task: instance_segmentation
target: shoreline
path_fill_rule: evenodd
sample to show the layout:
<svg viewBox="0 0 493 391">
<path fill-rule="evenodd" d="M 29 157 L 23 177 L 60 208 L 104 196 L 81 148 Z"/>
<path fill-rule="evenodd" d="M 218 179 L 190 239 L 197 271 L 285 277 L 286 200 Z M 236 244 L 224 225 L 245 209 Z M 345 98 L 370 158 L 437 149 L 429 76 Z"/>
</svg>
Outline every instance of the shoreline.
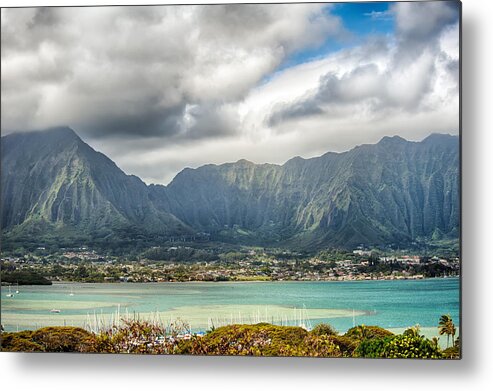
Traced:
<svg viewBox="0 0 493 391">
<path fill-rule="evenodd" d="M 136 282 L 114 281 L 94 282 L 76 281 L 57 281 L 53 280 L 51 286 L 55 285 L 70 284 L 131 284 L 129 285 L 138 284 L 196 284 L 200 283 L 207 284 L 226 284 L 230 283 L 239 284 L 262 283 L 323 283 L 346 282 L 353 282 L 398 281 L 410 281 L 431 280 L 454 279 L 461 279 L 460 275 L 456 276 L 438 277 L 408 278 L 410 277 L 403 278 L 387 279 L 383 278 L 367 279 L 359 279 L 327 280 L 262 280 L 264 279 L 244 281 L 240 280 L 218 281 L 199 280 L 183 281 L 140 281 Z M 42 285 L 22 285 L 25 286 L 44 286 Z M 2 285 L 3 286 L 10 286 L 8 285 Z"/>
<path fill-rule="evenodd" d="M 180 281 L 139 281 L 135 282 L 121 281 L 110 281 L 98 282 L 76 281 L 52 280 L 52 285 L 41 284 L 19 285 L 21 287 L 39 287 L 44 286 L 48 287 L 56 285 L 95 284 L 121 285 L 150 284 L 232 284 L 271 283 L 337 283 L 360 282 L 365 282 L 369 283 L 379 281 L 422 281 L 431 280 L 454 279 L 461 279 L 460 275 L 457 276 L 436 277 L 409 278 L 387 279 L 383 278 L 367 279 L 361 279 L 325 280 L 262 280 L 264 279 L 246 281 L 242 280 L 216 281 L 202 280 Z M 0 287 L 17 286 L 16 284 L 8 284 L 1 281 Z"/>
</svg>

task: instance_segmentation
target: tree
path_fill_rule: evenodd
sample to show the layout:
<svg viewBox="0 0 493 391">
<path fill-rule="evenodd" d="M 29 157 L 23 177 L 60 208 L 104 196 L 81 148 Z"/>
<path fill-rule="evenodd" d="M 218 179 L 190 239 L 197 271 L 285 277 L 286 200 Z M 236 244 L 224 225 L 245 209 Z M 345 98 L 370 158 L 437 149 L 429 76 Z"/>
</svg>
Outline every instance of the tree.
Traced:
<svg viewBox="0 0 493 391">
<path fill-rule="evenodd" d="M 412 337 L 419 337 L 420 335 L 420 328 L 419 324 L 415 324 L 417 325 L 411 327 L 406 330 L 405 330 L 403 334 Z"/>
<path fill-rule="evenodd" d="M 347 337 L 358 339 L 358 340 L 367 339 L 383 338 L 387 336 L 391 336 L 394 334 L 387 330 L 377 326 L 367 326 L 363 324 L 363 325 L 353 327 L 348 330 L 345 335 Z"/>
<path fill-rule="evenodd" d="M 87 266 L 81 265 L 76 269 L 75 274 L 75 275 L 81 278 L 87 278 L 89 275 L 88 271 L 86 267 Z"/>
<path fill-rule="evenodd" d="M 452 341 L 454 341 L 455 333 L 456 333 L 456 329 L 451 317 L 448 313 L 447 315 L 442 315 L 439 321 L 439 335 L 443 335 L 446 334 L 447 336 L 447 349 L 449 346 L 449 341 L 451 335 L 452 337 Z"/>
<path fill-rule="evenodd" d="M 367 327 L 363 324 L 358 326 L 357 327 L 357 333 L 362 340 L 363 338 L 363 340 L 368 338 L 368 331 Z"/>
<path fill-rule="evenodd" d="M 319 324 L 313 328 L 310 333 L 314 335 L 320 336 L 325 335 L 338 335 L 338 333 L 331 325 L 322 323 L 320 324 Z"/>
</svg>

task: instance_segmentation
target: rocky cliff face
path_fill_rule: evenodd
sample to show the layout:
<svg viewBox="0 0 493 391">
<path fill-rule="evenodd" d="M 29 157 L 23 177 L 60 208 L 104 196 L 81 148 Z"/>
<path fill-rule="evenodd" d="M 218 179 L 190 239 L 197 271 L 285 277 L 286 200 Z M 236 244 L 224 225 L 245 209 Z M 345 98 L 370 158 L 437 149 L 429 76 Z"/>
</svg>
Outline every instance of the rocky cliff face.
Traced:
<svg viewBox="0 0 493 391">
<path fill-rule="evenodd" d="M 28 238 L 49 233 L 53 238 L 70 236 L 75 240 L 89 239 L 109 242 L 113 240 L 140 240 L 152 243 L 173 236 L 201 232 L 211 233 L 217 240 L 273 245 L 347 247 L 362 244 L 408 243 L 414 240 L 458 236 L 459 218 L 459 137 L 435 134 L 420 142 L 410 142 L 398 137 L 386 137 L 374 145 L 362 145 L 344 153 L 329 153 L 313 159 L 293 158 L 283 165 L 255 164 L 244 160 L 221 165 L 208 165 L 195 169 L 185 169 L 167 186 L 154 185 L 146 186 L 138 177 L 126 175 L 107 157 L 93 150 L 68 128 L 58 128 L 45 131 L 2 136 L 2 229 L 7 239 L 12 236 Z"/>
<path fill-rule="evenodd" d="M 133 235 L 145 234 L 166 237 L 169 233 L 189 231 L 187 227 L 173 216 L 166 212 L 158 210 L 149 199 L 147 186 L 138 177 L 126 175 L 109 159 L 86 144 L 69 128 L 56 128 L 45 131 L 9 135 L 2 138 L 2 230 L 26 237 L 33 235 L 71 237 L 78 242 L 90 239 L 110 240 L 117 237 L 131 239 Z"/>
<path fill-rule="evenodd" d="M 236 227 L 248 230 L 250 235 L 267 240 L 308 241 L 318 245 L 350 246 L 361 243 L 368 244 L 394 243 L 439 235 L 457 235 L 459 220 L 459 144 L 457 136 L 433 135 L 421 142 L 409 142 L 399 137 L 385 138 L 375 145 L 364 145 L 342 154 L 329 153 L 317 158 L 309 159 L 294 158 L 282 166 L 265 164 L 258 165 L 242 160 L 232 164 L 209 165 L 193 170 L 185 169 L 167 186 L 151 186 L 151 197 L 161 208 L 169 211 L 185 223 L 203 231 L 227 231 Z"/>
</svg>

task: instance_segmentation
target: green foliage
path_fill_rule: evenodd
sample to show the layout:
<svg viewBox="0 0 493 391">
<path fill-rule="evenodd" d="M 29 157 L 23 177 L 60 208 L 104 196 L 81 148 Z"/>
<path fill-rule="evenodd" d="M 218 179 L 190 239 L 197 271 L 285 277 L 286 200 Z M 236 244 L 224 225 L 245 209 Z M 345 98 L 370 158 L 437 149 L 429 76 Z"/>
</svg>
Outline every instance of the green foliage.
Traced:
<svg viewBox="0 0 493 391">
<path fill-rule="evenodd" d="M 389 344 L 393 337 L 386 336 L 388 337 L 380 338 L 368 339 L 361 342 L 354 351 L 353 354 L 354 357 L 375 358 L 379 358 L 384 357 L 385 351 L 386 346 Z"/>
<path fill-rule="evenodd" d="M 393 337 L 385 349 L 383 357 L 392 358 L 433 358 L 435 359 L 442 358 L 440 350 L 429 340 L 421 336 L 411 336 L 402 335 Z"/>
<path fill-rule="evenodd" d="M 123 325 L 118 327 L 116 326 L 102 332 L 96 337 L 95 346 L 95 351 L 103 353 L 119 353 L 142 354 L 170 354 L 174 353 L 175 345 L 175 338 L 179 332 L 185 330 L 186 326 L 180 323 L 180 327 L 172 326 L 169 328 L 143 321 L 123 321 Z"/>
<path fill-rule="evenodd" d="M 328 335 L 317 335 L 309 334 L 304 339 L 302 344 L 298 345 L 287 345 L 281 348 L 279 354 L 281 356 L 327 357 L 342 357 L 343 354 L 340 348 L 332 337 Z"/>
<path fill-rule="evenodd" d="M 458 346 L 452 346 L 454 347 L 449 347 L 442 352 L 443 357 L 449 359 L 459 359 L 460 357 L 460 347 Z"/>
<path fill-rule="evenodd" d="M 55 352 L 93 352 L 95 339 L 94 335 L 83 329 L 76 327 L 47 327 L 32 331 L 24 331 L 16 333 L 2 333 L 2 351 L 26 351 L 30 352 L 34 351 Z"/>
<path fill-rule="evenodd" d="M 440 335 L 447 335 L 447 347 L 449 347 L 449 340 L 451 336 L 453 341 L 455 336 L 456 330 L 455 326 L 451 317 L 448 313 L 447 315 L 442 315 L 439 321 L 439 327 L 438 325 Z"/>
<path fill-rule="evenodd" d="M 264 323 L 254 325 L 234 325 L 218 328 L 201 338 L 196 336 L 189 341 L 183 341 L 179 343 L 177 352 L 187 354 L 214 355 L 244 355 L 267 356 L 300 356 L 323 357 L 335 357 L 350 356 L 355 347 L 355 342 L 343 337 L 337 336 L 330 326 L 324 325 L 313 332 L 308 332 L 301 327 L 277 326 Z"/>
<path fill-rule="evenodd" d="M 19 352 L 42 352 L 46 350 L 40 345 L 27 339 L 13 338 L 10 341 L 7 335 L 2 342 L 2 351 Z"/>
<path fill-rule="evenodd" d="M 332 336 L 332 341 L 338 346 L 341 353 L 343 357 L 352 357 L 355 349 L 359 346 L 360 342 L 358 339 L 353 338 L 342 335 L 338 335 L 336 336 Z"/>
<path fill-rule="evenodd" d="M 149 249 L 142 253 L 142 257 L 151 260 L 157 261 L 180 262 L 211 262 L 220 258 L 218 256 L 208 251 L 185 247 L 172 248 L 160 247 L 156 247 Z"/>
<path fill-rule="evenodd" d="M 120 254 L 125 249 L 142 249 L 172 241 L 178 243 L 198 240 L 285 246 L 298 249 L 349 248 L 360 245 L 391 244 L 408 245 L 419 239 L 425 241 L 433 240 L 441 246 L 451 240 L 458 244 L 459 212 L 459 138 L 448 135 L 433 135 L 419 143 L 386 137 L 377 144 L 361 146 L 340 154 L 329 153 L 312 159 L 293 158 L 283 165 L 264 164 L 258 165 L 246 161 L 182 170 L 168 186 L 147 185 L 136 177 L 127 175 L 105 156 L 95 151 L 68 128 L 56 128 L 43 131 L 5 135 L 1 142 L 3 248 L 9 250 L 24 247 L 32 250 L 40 246 L 54 248 L 78 246 L 82 243 Z"/>
<path fill-rule="evenodd" d="M 422 336 L 398 335 L 397 336 L 364 340 L 360 344 L 354 353 L 354 357 L 378 358 L 420 358 L 437 359 L 442 358 L 442 354 L 437 346 L 431 341 Z"/>
<path fill-rule="evenodd" d="M 247 254 L 240 252 L 228 252 L 220 255 L 220 259 L 225 262 L 237 262 L 242 260 L 246 258 Z"/>
<path fill-rule="evenodd" d="M 449 347 L 442 352 L 444 357 L 448 359 L 460 359 L 461 353 L 461 346 L 459 337 L 458 336 L 454 342 L 453 346 Z"/>
<path fill-rule="evenodd" d="M 0 345 L 2 351 L 23 352 L 35 352 L 44 351 L 44 347 L 32 341 L 31 337 L 32 335 L 32 331 L 22 331 L 15 333 L 9 333 L 5 332 L 1 334 L 1 341 Z"/>
<path fill-rule="evenodd" d="M 323 324 L 309 332 L 299 327 L 273 325 L 266 323 L 247 325 L 236 324 L 212 329 L 205 336 L 191 335 L 188 324 L 178 321 L 168 326 L 133 320 L 122 322 L 121 326 L 115 326 L 96 335 L 75 327 L 48 327 L 33 331 L 24 331 L 16 333 L 1 333 L 2 351 L 86 352 L 146 354 L 234 355 L 277 356 L 346 357 L 381 358 L 415 358 L 419 359 L 460 358 L 460 345 L 457 338 L 453 346 L 441 352 L 437 339 L 430 340 L 419 334 L 419 328 L 412 327 L 399 336 L 377 326 L 356 326 L 343 335 L 338 335 L 331 326 Z"/>
<path fill-rule="evenodd" d="M 345 334 L 346 337 L 362 340 L 363 339 L 369 339 L 382 338 L 393 335 L 393 333 L 381 327 L 377 326 L 372 326 L 360 325 L 349 329 Z"/>
<path fill-rule="evenodd" d="M 235 325 L 220 327 L 200 338 L 196 337 L 192 341 L 188 346 L 189 350 L 184 352 L 190 354 L 223 355 L 251 355 L 274 356 L 282 355 L 283 349 L 289 349 L 293 347 L 299 347 L 309 332 L 299 327 L 276 326 L 265 323 L 260 323 L 255 325 Z"/>
<path fill-rule="evenodd" d="M 338 333 L 331 325 L 323 323 L 316 325 L 309 333 L 317 336 L 328 335 L 337 335 Z"/>
<path fill-rule="evenodd" d="M 44 350 L 48 352 L 71 352 L 75 351 L 80 352 L 89 352 L 93 351 L 94 335 L 91 333 L 81 328 L 75 327 L 46 327 L 33 332 L 32 336 L 32 340 L 44 347 Z"/>
<path fill-rule="evenodd" d="M 156 207 L 149 197 L 149 190 L 145 183 L 134 176 L 128 176 L 104 155 L 95 151 L 85 143 L 70 128 L 57 128 L 43 131 L 8 135 L 2 138 L 1 148 L 2 178 L 2 223 L 3 235 L 2 245 L 10 249 L 23 246 L 32 250 L 40 246 L 51 247 L 76 247 L 83 243 L 96 247 L 115 248 L 139 245 L 143 242 L 158 242 L 172 235 L 188 235 L 192 231 L 169 213 Z"/>
<path fill-rule="evenodd" d="M 420 327 L 419 325 L 415 325 L 415 326 L 409 328 L 404 331 L 403 335 L 409 336 L 412 337 L 416 337 L 420 336 Z"/>
<path fill-rule="evenodd" d="M 1 281 L 7 283 L 11 284 L 28 285 L 50 285 L 53 283 L 47 279 L 43 276 L 33 271 L 29 271 L 25 270 L 19 271 L 16 270 L 11 272 L 3 271 L 1 273 Z"/>
</svg>

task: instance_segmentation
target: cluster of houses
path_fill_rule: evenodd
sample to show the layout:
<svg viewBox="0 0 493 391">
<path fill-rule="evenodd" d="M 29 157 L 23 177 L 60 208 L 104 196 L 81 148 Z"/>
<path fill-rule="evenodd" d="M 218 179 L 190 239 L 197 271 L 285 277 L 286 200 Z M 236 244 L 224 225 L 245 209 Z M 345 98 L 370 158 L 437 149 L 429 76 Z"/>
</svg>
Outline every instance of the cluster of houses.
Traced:
<svg viewBox="0 0 493 391">
<path fill-rule="evenodd" d="M 424 275 L 416 272 L 420 265 L 440 265 L 453 272 L 459 273 L 460 263 L 458 258 L 446 259 L 435 257 L 426 257 L 414 255 L 374 256 L 371 251 L 359 248 L 352 251 L 352 259 L 332 261 L 322 260 L 315 257 L 307 259 L 278 259 L 275 255 L 253 250 L 244 253 L 238 260 L 225 262 L 220 261 L 185 263 L 168 263 L 143 259 L 138 262 L 128 262 L 117 259 L 104 258 L 93 250 L 83 247 L 75 249 L 62 249 L 59 259 L 65 261 L 59 264 L 63 269 L 63 275 L 52 275 L 46 276 L 53 280 L 60 280 L 76 273 L 80 260 L 99 274 L 101 280 L 107 282 L 156 282 L 179 281 L 232 281 L 255 280 L 292 281 L 332 281 L 386 279 L 422 279 Z M 40 272 L 51 273 L 53 269 L 48 266 L 42 257 L 4 257 L 2 263 L 16 264 L 18 268 L 37 267 Z M 377 265 L 391 265 L 382 272 L 370 267 Z M 179 248 L 174 245 L 169 251 Z"/>
</svg>

